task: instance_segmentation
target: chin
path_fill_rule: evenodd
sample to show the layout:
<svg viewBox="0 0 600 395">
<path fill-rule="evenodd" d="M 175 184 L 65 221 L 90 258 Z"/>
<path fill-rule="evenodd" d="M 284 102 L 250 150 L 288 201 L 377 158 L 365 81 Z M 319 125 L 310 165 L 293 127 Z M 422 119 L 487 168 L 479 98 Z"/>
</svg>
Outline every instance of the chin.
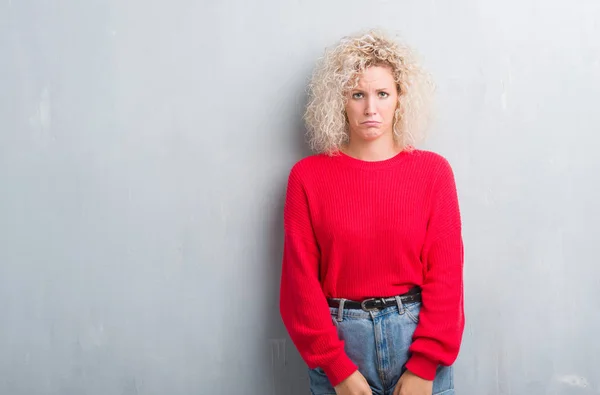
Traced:
<svg viewBox="0 0 600 395">
<path fill-rule="evenodd" d="M 384 133 L 382 133 L 378 131 L 376 133 L 375 131 L 371 133 L 362 133 L 360 136 L 361 139 L 365 141 L 373 141 L 378 139 L 379 138 L 384 136 Z"/>
</svg>

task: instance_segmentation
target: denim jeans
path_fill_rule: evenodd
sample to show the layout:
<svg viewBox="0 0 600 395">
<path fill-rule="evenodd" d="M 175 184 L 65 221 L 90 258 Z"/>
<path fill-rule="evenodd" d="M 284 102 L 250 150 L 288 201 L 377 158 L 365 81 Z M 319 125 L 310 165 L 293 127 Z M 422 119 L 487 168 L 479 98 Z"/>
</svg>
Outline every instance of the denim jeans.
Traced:
<svg viewBox="0 0 600 395">
<path fill-rule="evenodd" d="M 345 351 L 368 382 L 374 395 L 392 395 L 395 387 L 402 373 L 406 371 L 405 365 L 409 357 L 409 347 L 412 342 L 412 337 L 419 319 L 420 302 L 404 304 L 398 299 L 397 306 L 369 312 L 357 309 L 346 309 L 330 308 L 332 319 L 338 330 L 339 337 L 345 341 Z M 453 367 L 439 366 L 433 384 L 433 395 L 454 395 Z M 335 391 L 321 368 L 309 369 L 310 388 L 312 395 L 335 395 Z"/>
</svg>

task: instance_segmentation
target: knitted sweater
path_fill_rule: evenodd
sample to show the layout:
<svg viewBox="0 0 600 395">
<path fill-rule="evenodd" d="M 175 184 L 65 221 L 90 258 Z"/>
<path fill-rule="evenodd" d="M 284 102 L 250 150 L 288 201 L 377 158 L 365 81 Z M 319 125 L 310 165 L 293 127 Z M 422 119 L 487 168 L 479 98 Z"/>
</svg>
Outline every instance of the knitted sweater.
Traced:
<svg viewBox="0 0 600 395">
<path fill-rule="evenodd" d="M 416 149 L 403 151 L 390 159 L 372 162 L 359 160 L 342 153 L 332 156 L 321 154 L 310 156 L 297 162 L 290 171 L 284 209 L 284 246 L 280 293 L 280 312 L 291 339 L 309 368 L 321 367 L 334 387 L 358 369 L 344 351 L 344 342 L 339 338 L 331 317 L 326 298 L 335 297 L 360 301 L 372 297 L 387 297 L 401 294 L 416 286 L 422 287 L 422 305 L 418 324 L 413 337 L 407 369 L 424 379 L 433 380 L 438 365 L 450 365 L 456 360 L 464 328 L 463 291 L 463 247 L 459 207 L 453 172 L 447 160 L 435 153 Z"/>
</svg>

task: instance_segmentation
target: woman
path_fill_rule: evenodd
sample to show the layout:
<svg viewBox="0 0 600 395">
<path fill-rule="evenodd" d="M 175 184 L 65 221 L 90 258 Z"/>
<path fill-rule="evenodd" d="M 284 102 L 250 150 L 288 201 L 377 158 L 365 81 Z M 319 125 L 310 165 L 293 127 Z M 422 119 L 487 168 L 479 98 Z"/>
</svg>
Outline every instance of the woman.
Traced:
<svg viewBox="0 0 600 395">
<path fill-rule="evenodd" d="M 318 153 L 296 162 L 289 175 L 284 214 L 285 237 L 280 296 L 280 313 L 292 340 L 309 368 L 310 386 L 313 395 L 355 395 L 359 394 L 408 395 L 454 394 L 452 365 L 457 357 L 464 327 L 463 298 L 463 248 L 459 208 L 453 172 L 448 162 L 438 154 L 415 149 L 414 144 L 425 125 L 431 83 L 408 49 L 376 30 L 346 38 L 325 53 L 314 74 L 310 87 L 310 98 L 305 115 L 311 146 Z"/>
</svg>

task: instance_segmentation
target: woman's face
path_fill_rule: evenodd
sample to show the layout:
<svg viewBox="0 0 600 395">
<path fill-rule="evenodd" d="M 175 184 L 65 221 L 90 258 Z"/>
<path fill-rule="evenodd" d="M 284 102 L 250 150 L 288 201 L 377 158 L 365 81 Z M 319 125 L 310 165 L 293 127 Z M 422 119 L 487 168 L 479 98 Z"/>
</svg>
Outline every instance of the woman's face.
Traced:
<svg viewBox="0 0 600 395">
<path fill-rule="evenodd" d="M 391 68 L 384 66 L 371 66 L 358 76 L 358 86 L 347 93 L 347 102 L 345 108 L 348 119 L 351 139 L 359 139 L 365 141 L 372 141 L 384 135 L 392 133 L 394 115 L 398 101 L 397 87 L 392 74 Z"/>
</svg>

